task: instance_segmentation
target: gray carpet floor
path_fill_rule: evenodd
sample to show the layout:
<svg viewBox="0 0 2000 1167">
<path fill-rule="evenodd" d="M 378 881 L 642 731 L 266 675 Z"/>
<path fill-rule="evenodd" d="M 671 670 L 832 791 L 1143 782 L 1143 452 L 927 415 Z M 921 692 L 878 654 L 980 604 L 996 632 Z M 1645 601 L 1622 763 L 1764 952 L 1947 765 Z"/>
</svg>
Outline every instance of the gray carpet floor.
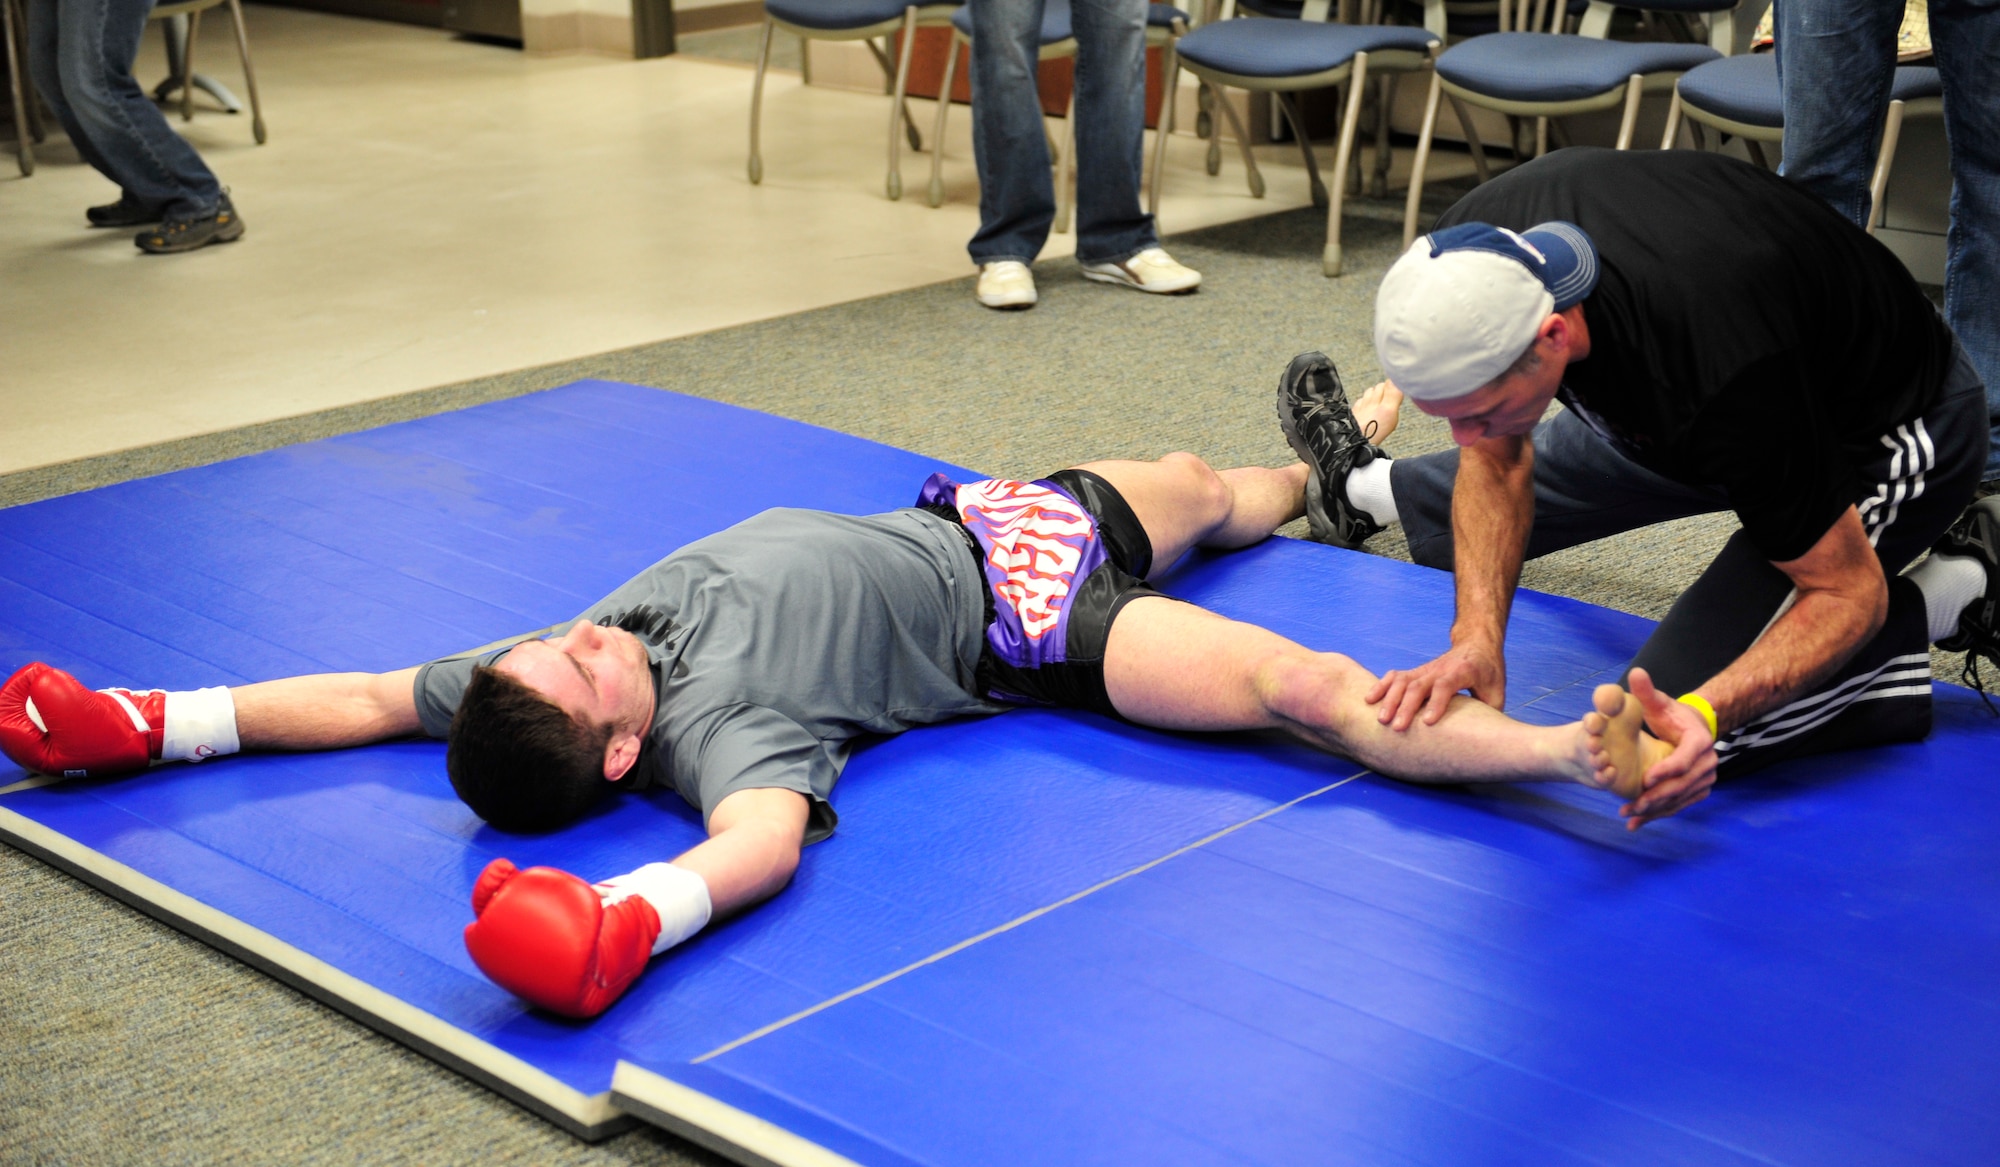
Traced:
<svg viewBox="0 0 2000 1167">
<path fill-rule="evenodd" d="M 1347 276 L 1327 281 L 1317 270 L 1324 218 L 1302 210 L 1170 239 L 1171 250 L 1207 276 L 1199 294 L 1161 299 L 1083 282 L 1069 260 L 1038 266 L 1043 303 L 1028 313 L 994 314 L 973 302 L 970 279 L 270 424 L 0 478 L 2 506 L 546 388 L 588 376 L 623 380 L 764 409 L 998 474 L 1031 476 L 1094 457 L 1149 457 L 1188 448 L 1222 466 L 1290 461 L 1272 411 L 1276 378 L 1292 354 L 1314 348 L 1330 353 L 1356 391 L 1377 379 L 1368 333 L 1375 282 L 1397 251 L 1400 205 L 1363 201 L 1349 211 Z M 11 850 L 0 851 L 0 1163 L 353 1162 L 710 1163 L 702 1152 L 648 1129 L 590 1148 L 495 1096 L 286 988 Z M 1735 526 L 1722 516 L 1689 520 L 1549 557 L 1527 567 L 1525 585 L 1657 617 Z M 1411 409 L 1387 448 L 1399 456 L 1445 447 L 1445 428 Z M 1372 541 L 1375 553 L 1405 556 L 1393 531 Z M 1446 186 L 1434 191 L 1440 208 L 1456 194 Z M 1939 674 L 1956 678 L 1956 657 Z"/>
</svg>

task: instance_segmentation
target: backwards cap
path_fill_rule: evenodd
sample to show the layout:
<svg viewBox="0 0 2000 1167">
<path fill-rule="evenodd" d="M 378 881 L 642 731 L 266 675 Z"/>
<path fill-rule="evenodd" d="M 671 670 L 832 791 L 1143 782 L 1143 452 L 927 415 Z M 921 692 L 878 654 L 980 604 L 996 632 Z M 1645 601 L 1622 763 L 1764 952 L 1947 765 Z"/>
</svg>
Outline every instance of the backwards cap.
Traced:
<svg viewBox="0 0 2000 1167">
<path fill-rule="evenodd" d="M 1588 236 L 1573 224 L 1555 220 L 1520 233 L 1483 223 L 1460 224 L 1418 239 L 1384 276 L 1377 298 L 1374 339 L 1383 374 L 1416 401 L 1461 397 L 1492 381 L 1526 351 L 1548 314 L 1565 310 L 1591 294 L 1599 276 L 1598 256 Z"/>
</svg>

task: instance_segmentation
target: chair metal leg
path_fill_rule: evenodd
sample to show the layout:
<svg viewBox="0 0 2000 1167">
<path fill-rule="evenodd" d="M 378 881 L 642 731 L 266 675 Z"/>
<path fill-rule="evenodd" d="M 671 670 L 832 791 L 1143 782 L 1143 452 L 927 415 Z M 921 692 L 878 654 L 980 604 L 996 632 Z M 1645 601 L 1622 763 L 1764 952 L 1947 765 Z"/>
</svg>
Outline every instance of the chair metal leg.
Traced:
<svg viewBox="0 0 2000 1167">
<path fill-rule="evenodd" d="M 1895 154 L 1905 113 L 1905 103 L 1899 100 L 1891 102 L 1879 151 L 1877 163 L 1870 184 L 1871 208 L 1866 227 L 1867 233 L 1873 235 L 1882 218 L 1884 196 Z"/>
<path fill-rule="evenodd" d="M 181 53 L 182 74 L 180 79 L 181 97 L 181 112 L 184 122 L 192 120 L 192 95 L 194 88 L 192 59 L 196 43 L 202 10 L 197 9 L 187 14 L 188 22 L 186 40 Z"/>
<path fill-rule="evenodd" d="M 1197 90 L 1197 111 L 1195 127 L 1195 135 L 1205 141 L 1211 137 L 1213 119 L 1211 109 L 1213 97 L 1206 81 L 1200 81 Z"/>
<path fill-rule="evenodd" d="M 1164 156 L 1174 126 L 1179 67 L 1175 45 L 1170 41 L 1163 49 L 1165 82 L 1160 113 L 1158 118 L 1148 195 L 1147 212 L 1157 219 L 1161 198 L 1164 175 Z"/>
<path fill-rule="evenodd" d="M 1433 61 L 1431 81 L 1421 125 L 1406 201 L 1403 242 L 1406 249 L 1416 238 L 1416 225 L 1427 163 L 1433 137 L 1442 91 L 1442 80 L 1435 72 Z"/>
<path fill-rule="evenodd" d="M 267 141 L 267 132 L 261 109 L 261 103 L 248 43 L 246 26 L 240 0 L 229 0 L 234 30 L 253 115 L 253 138 L 259 146 Z"/>
<path fill-rule="evenodd" d="M 871 38 L 862 42 L 875 59 L 883 74 L 885 94 L 892 92 L 896 69 L 884 48 Z M 922 147 L 919 130 L 909 110 L 906 98 L 900 107 L 905 135 L 913 151 L 921 151 Z"/>
<path fill-rule="evenodd" d="M 1075 90 L 1073 86 L 1065 114 L 1063 140 L 1061 147 L 1055 158 L 1055 172 L 1054 176 L 1056 203 L 1055 215 L 1052 225 L 1053 232 L 1060 234 L 1069 230 L 1073 204 L 1074 157 L 1076 145 L 1075 118 Z"/>
<path fill-rule="evenodd" d="M 1205 157 L 1205 168 L 1208 175 L 1215 176 L 1219 174 L 1221 162 L 1221 121 L 1214 116 L 1215 107 L 1227 103 L 1227 96 L 1214 85 L 1204 82 L 1203 89 L 1207 96 L 1206 110 L 1208 114 L 1207 131 L 1203 136 L 1207 142 Z"/>
<path fill-rule="evenodd" d="M 1395 93 L 1397 75 L 1392 73 L 1383 75 L 1378 81 L 1377 112 L 1372 143 L 1373 153 L 1372 177 L 1368 192 L 1371 197 L 1385 198 L 1388 191 L 1388 176 L 1393 164 L 1393 145 L 1390 134 L 1390 115 Z"/>
<path fill-rule="evenodd" d="M 952 93 L 961 46 L 965 42 L 955 26 L 951 35 L 933 129 L 931 171 L 928 192 L 928 203 L 933 209 L 942 205 L 944 193 L 941 173 L 947 115 L 952 103 Z"/>
<path fill-rule="evenodd" d="M 23 84 L 23 57 L 17 46 L 15 15 L 15 0 L 0 0 L 0 28 L 3 28 L 14 123 L 18 142 L 17 164 L 23 177 L 34 174 L 35 165 L 27 102 L 33 86 Z"/>
<path fill-rule="evenodd" d="M 1215 86 L 1217 105 L 1222 109 L 1240 148 L 1241 155 L 1246 167 L 1246 175 L 1250 191 L 1255 198 L 1264 198 L 1266 191 L 1265 184 L 1255 160 L 1246 130 L 1232 103 L 1228 101 L 1226 92 L 1219 86 Z M 1212 153 L 1219 148 L 1219 141 L 1211 146 Z"/>
<path fill-rule="evenodd" d="M 1643 78 L 1636 73 L 1628 78 L 1623 115 L 1616 143 L 1616 149 L 1622 151 L 1629 148 L 1635 130 L 1643 89 Z"/>
<path fill-rule="evenodd" d="M 753 185 L 761 183 L 763 168 L 760 147 L 761 105 L 769 54 L 775 25 L 768 15 L 763 24 L 754 75 L 750 118 L 749 137 L 748 178 Z"/>
<path fill-rule="evenodd" d="M 1543 156 L 1547 153 L 1549 144 L 1549 119 L 1545 117 L 1537 117 L 1536 122 L 1534 157 L 1538 158 Z"/>
<path fill-rule="evenodd" d="M 1744 145 L 1756 164 L 1766 170 L 1774 170 L 1760 143 L 1756 139 L 1742 138 Z M 1723 145 L 1718 134 L 1718 150 Z"/>
<path fill-rule="evenodd" d="M 1660 149 L 1667 150 L 1675 148 L 1682 115 L 1682 106 L 1677 86 L 1672 92 Z"/>
<path fill-rule="evenodd" d="M 1329 202 L 1327 238 L 1322 257 L 1322 275 L 1329 277 L 1339 276 L 1342 268 L 1341 230 L 1343 205 L 1347 187 L 1348 163 L 1354 156 L 1354 146 L 1361 104 L 1366 91 L 1368 54 L 1360 51 L 1353 59 L 1348 102 L 1344 112 L 1334 168 L 1334 185 Z"/>
<path fill-rule="evenodd" d="M 1474 125 L 1472 117 L 1460 98 L 1452 94 L 1445 94 L 1453 109 L 1469 147 L 1478 181 L 1482 183 L 1490 180 L 1491 172 L 1484 148 Z"/>
<path fill-rule="evenodd" d="M 1312 203 L 1316 207 L 1325 208 L 1329 196 L 1304 126 L 1303 113 L 1294 94 L 1282 91 L 1278 96 L 1280 106 L 1296 137 L 1308 172 Z"/>
<path fill-rule="evenodd" d="M 901 44 L 888 123 L 888 166 L 885 186 L 888 199 L 899 200 L 902 194 L 902 181 L 900 171 L 901 130 L 904 111 L 905 92 L 917 25 L 917 7 L 912 5 L 905 8 Z"/>
</svg>

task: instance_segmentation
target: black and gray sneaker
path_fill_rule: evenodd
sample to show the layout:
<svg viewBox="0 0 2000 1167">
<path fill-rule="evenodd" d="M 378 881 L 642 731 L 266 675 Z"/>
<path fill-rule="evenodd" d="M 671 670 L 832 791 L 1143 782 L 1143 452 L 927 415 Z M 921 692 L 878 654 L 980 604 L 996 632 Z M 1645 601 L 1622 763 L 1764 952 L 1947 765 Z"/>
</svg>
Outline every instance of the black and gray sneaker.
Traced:
<svg viewBox="0 0 2000 1167">
<path fill-rule="evenodd" d="M 162 218 L 161 208 L 138 201 L 128 192 L 122 192 L 118 202 L 86 208 L 86 219 L 92 228 L 120 228 L 141 226 L 160 222 Z"/>
<path fill-rule="evenodd" d="M 1973 503 L 1932 547 L 1932 554 L 1964 556 L 1978 561 L 1986 571 L 1986 591 L 1962 611 L 1956 631 L 1936 643 L 1944 651 L 1965 653 L 1964 681 L 1992 706 L 1978 669 L 1981 657 L 2000 670 L 2000 496 L 1987 496 Z"/>
<path fill-rule="evenodd" d="M 139 233 L 135 238 L 136 246 L 150 254 L 169 254 L 189 251 L 215 243 L 231 242 L 244 234 L 244 225 L 226 194 L 214 212 L 206 216 L 191 218 L 168 217 L 155 229 Z"/>
<path fill-rule="evenodd" d="M 1294 357 L 1281 379 L 1277 407 L 1280 425 L 1291 447 L 1312 471 L 1306 486 L 1306 512 L 1313 539 L 1353 550 L 1384 528 L 1367 514 L 1352 505 L 1344 492 L 1348 473 L 1384 455 L 1382 449 L 1369 443 L 1375 429 L 1372 421 L 1365 432 L 1354 416 L 1333 361 L 1320 352 L 1310 352 Z"/>
</svg>

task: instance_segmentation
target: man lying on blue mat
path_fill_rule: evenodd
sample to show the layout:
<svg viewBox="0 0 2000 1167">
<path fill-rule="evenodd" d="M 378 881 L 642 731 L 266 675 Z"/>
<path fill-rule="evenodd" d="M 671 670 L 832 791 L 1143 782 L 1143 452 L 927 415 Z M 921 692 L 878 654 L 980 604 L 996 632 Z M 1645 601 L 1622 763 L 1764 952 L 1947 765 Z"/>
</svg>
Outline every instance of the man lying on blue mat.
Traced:
<svg viewBox="0 0 2000 1167">
<path fill-rule="evenodd" d="M 576 819 L 608 790 L 670 787 L 704 813 L 710 838 L 682 855 L 593 885 L 556 870 L 494 861 L 478 879 L 466 945 L 495 982 L 552 1011 L 587 1017 L 607 1008 L 655 955 L 699 930 L 713 914 L 739 910 L 778 892 L 793 875 L 802 845 L 830 834 L 836 818 L 827 801 L 854 739 L 1027 704 L 1070 706 L 1178 731 L 1277 728 L 1395 776 L 1439 782 L 1565 780 L 1622 791 L 1668 747 L 1640 729 L 1667 702 L 1635 674 L 1633 699 L 1609 684 L 1594 694 L 1597 711 L 1566 727 L 1532 727 L 1464 699 L 1434 725 L 1401 734 L 1379 724 L 1363 700 L 1375 678 L 1355 662 L 1162 596 L 1145 583 L 1196 546 L 1236 548 L 1261 540 L 1300 513 L 1306 468 L 1215 471 L 1191 454 L 1150 462 L 1095 462 L 1037 482 L 929 480 L 913 508 L 868 517 L 776 509 L 676 550 L 545 639 L 538 633 L 396 673 L 320 675 L 191 692 L 89 691 L 60 670 L 30 664 L 0 688 L 0 743 L 17 763 L 39 772 L 103 774 L 248 749 L 326 749 L 422 733 L 446 739 L 453 788 L 478 815 L 503 830 L 548 831 Z M 1379 396 L 1358 403 L 1389 429 L 1395 411 Z"/>
<path fill-rule="evenodd" d="M 1279 418 L 1299 455 L 1316 469 L 1308 509 L 1317 537 L 1352 547 L 1386 524 L 1401 522 L 1416 562 L 1456 570 L 1458 603 L 1450 651 L 1425 666 L 1384 676 L 1367 698 L 1393 728 L 1436 719 L 1461 689 L 1501 706 L 1507 613 L 1524 559 L 1694 513 L 1734 511 L 1743 525 L 1666 616 L 1634 661 L 1680 700 L 1668 706 L 1680 748 L 1653 768 L 1627 813 L 1633 827 L 1703 798 L 1716 778 L 1798 755 L 1923 738 L 1931 726 L 1929 644 L 1967 653 L 1967 678 L 1977 684 L 1976 656 L 2000 660 L 2000 498 L 1966 509 L 1988 456 L 1988 408 L 1980 379 L 1943 320 L 1894 254 L 1810 194 L 1759 168 L 1714 153 L 1564 149 L 1511 171 L 1467 195 L 1393 265 L 1379 288 L 1374 336 L 1384 375 L 1425 412 L 1448 421 L 1459 450 L 1389 461 L 1348 410 L 1329 362 L 1295 362 L 1280 393 Z"/>
</svg>

